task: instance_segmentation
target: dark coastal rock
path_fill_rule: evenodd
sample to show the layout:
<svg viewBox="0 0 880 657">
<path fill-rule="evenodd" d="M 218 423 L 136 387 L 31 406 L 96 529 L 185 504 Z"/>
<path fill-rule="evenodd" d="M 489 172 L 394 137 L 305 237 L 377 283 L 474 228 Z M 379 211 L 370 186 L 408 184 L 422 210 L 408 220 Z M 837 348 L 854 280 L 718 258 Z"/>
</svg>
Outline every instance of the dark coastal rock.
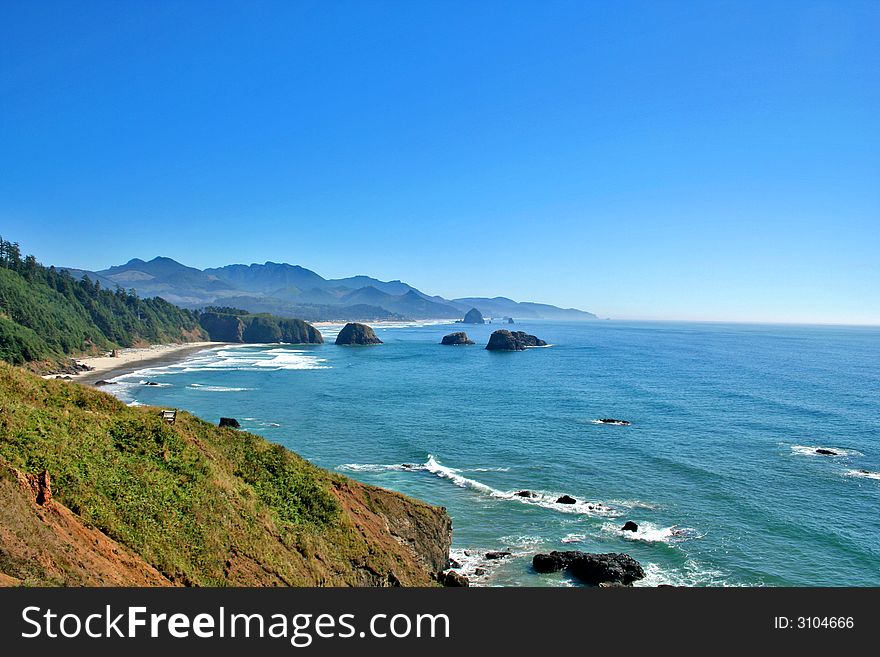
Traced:
<svg viewBox="0 0 880 657">
<path fill-rule="evenodd" d="M 467 577 L 453 570 L 451 570 L 442 575 L 441 583 L 446 587 L 469 587 L 469 581 Z"/>
<path fill-rule="evenodd" d="M 556 501 L 557 504 L 565 504 L 570 505 L 576 503 L 576 499 L 566 494 L 559 497 Z"/>
<path fill-rule="evenodd" d="M 546 342 L 534 336 L 521 331 L 510 331 L 505 329 L 501 329 L 493 332 L 486 347 L 487 350 L 511 351 L 517 351 L 524 350 L 528 347 L 546 346 Z"/>
<path fill-rule="evenodd" d="M 839 454 L 838 453 L 832 450 L 823 448 L 819 448 L 815 450 L 815 453 L 821 455 L 833 456 L 837 456 Z"/>
<path fill-rule="evenodd" d="M 160 384 L 156 382 L 151 381 L 147 381 L 143 383 L 143 385 L 148 386 L 159 386 Z"/>
<path fill-rule="evenodd" d="M 560 571 L 568 567 L 572 560 L 585 553 L 578 551 L 552 551 L 548 554 L 544 552 L 534 555 L 532 564 L 535 571 L 539 573 L 551 573 Z"/>
<path fill-rule="evenodd" d="M 110 385 L 116 385 L 116 382 L 104 380 L 98 380 L 92 385 L 96 387 L 100 387 Z"/>
<path fill-rule="evenodd" d="M 638 524 L 632 521 L 627 521 L 620 530 L 622 531 L 626 531 L 637 532 L 638 530 Z"/>
<path fill-rule="evenodd" d="M 606 584 L 629 585 L 645 577 L 644 571 L 639 563 L 629 555 L 621 553 L 596 554 L 577 551 L 554 551 L 547 554 L 536 554 L 533 559 L 533 569 L 539 573 L 549 573 L 567 570 L 575 577 L 587 584 L 596 585 Z"/>
<path fill-rule="evenodd" d="M 454 332 L 443 337 L 440 344 L 443 345 L 471 345 L 475 344 L 474 341 L 469 338 L 466 332 Z"/>
<path fill-rule="evenodd" d="M 484 318 L 479 310 L 475 308 L 471 308 L 465 315 L 461 323 L 472 324 L 484 324 L 485 322 Z"/>
<path fill-rule="evenodd" d="M 630 556 L 622 553 L 592 554 L 586 553 L 572 560 L 568 567 L 569 572 L 575 577 L 588 584 L 597 585 L 604 583 L 628 585 L 645 577 L 645 573 L 639 562 Z"/>
<path fill-rule="evenodd" d="M 604 424 L 624 426 L 630 426 L 632 422 L 624 420 L 612 418 L 600 418 L 598 421 L 599 423 Z"/>
<path fill-rule="evenodd" d="M 372 328 L 364 324 L 351 322 L 345 325 L 338 335 L 335 344 L 338 345 L 367 345 L 382 344 L 382 342 L 376 335 Z"/>
<path fill-rule="evenodd" d="M 527 490 L 522 490 L 515 493 L 513 494 L 516 496 L 526 498 L 530 498 L 537 497 L 537 494 L 531 491 Z"/>
<path fill-rule="evenodd" d="M 512 317 L 508 317 L 507 319 L 506 317 L 506 323 L 510 325 L 515 324 L 514 320 Z"/>
<path fill-rule="evenodd" d="M 448 568 L 457 569 L 463 567 L 461 566 L 463 565 L 453 558 L 450 557 L 448 560 L 447 565 Z"/>
<path fill-rule="evenodd" d="M 509 551 L 491 551 L 493 552 L 488 552 L 484 555 L 486 560 L 494 560 L 503 559 L 508 557 L 513 554 Z"/>
<path fill-rule="evenodd" d="M 221 417 L 219 421 L 219 427 L 229 427 L 238 429 L 241 425 L 235 418 Z"/>
</svg>

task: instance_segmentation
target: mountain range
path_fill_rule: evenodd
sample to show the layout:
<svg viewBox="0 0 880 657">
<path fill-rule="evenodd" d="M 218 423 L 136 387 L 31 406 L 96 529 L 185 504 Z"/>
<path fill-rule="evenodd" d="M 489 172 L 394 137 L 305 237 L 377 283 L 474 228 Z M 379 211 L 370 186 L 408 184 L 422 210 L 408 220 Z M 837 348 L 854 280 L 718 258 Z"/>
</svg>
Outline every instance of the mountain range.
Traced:
<svg viewBox="0 0 880 657">
<path fill-rule="evenodd" d="M 184 265 L 168 257 L 157 257 L 148 261 L 136 258 L 124 264 L 96 272 L 63 267 L 77 278 L 87 275 L 105 287 L 135 289 L 140 297 L 159 297 L 183 307 L 228 306 L 253 312 L 300 318 L 310 321 L 333 320 L 356 320 L 448 319 L 459 318 L 474 306 L 486 317 L 503 317 L 566 320 L 596 319 L 594 314 L 580 310 L 530 302 L 517 302 L 505 297 L 471 297 L 452 299 L 429 295 L 399 280 L 383 281 L 364 275 L 338 279 L 326 279 L 313 271 L 297 265 L 270 262 L 249 265 L 235 264 L 202 270 Z"/>
</svg>

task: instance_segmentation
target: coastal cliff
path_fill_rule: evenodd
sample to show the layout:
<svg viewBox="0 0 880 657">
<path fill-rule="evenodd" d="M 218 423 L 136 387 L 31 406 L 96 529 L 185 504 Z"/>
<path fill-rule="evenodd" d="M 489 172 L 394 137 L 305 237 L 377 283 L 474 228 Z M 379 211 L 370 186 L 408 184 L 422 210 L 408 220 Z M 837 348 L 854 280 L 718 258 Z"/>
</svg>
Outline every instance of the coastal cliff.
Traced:
<svg viewBox="0 0 880 657">
<path fill-rule="evenodd" d="M 323 344 L 323 338 L 320 332 L 310 324 L 300 319 L 281 318 L 263 314 L 204 312 L 199 315 L 199 324 L 213 341 L 236 343 L 272 343 L 279 342 L 295 344 Z"/>
<path fill-rule="evenodd" d="M 0 362 L 0 585 L 220 586 L 429 586 L 446 566 L 451 539 L 451 521 L 445 510 L 320 469 L 288 450 L 246 432 L 217 427 L 181 411 L 173 425 L 163 422 L 157 408 L 127 406 L 110 395 L 69 382 L 42 379 Z"/>
</svg>

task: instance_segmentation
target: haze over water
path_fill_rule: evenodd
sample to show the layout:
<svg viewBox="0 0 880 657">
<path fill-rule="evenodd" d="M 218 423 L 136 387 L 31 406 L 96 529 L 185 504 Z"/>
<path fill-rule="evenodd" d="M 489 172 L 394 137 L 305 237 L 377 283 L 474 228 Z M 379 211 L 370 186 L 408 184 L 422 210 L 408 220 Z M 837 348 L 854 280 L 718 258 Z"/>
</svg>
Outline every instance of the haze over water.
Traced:
<svg viewBox="0 0 880 657">
<path fill-rule="evenodd" d="M 128 401 L 187 409 L 214 423 L 222 415 L 239 419 L 243 428 L 289 447 L 318 465 L 449 508 L 454 524 L 454 556 L 477 583 L 492 585 L 573 585 L 562 575 L 537 575 L 529 567 L 531 554 L 552 549 L 628 552 L 647 568 L 646 584 L 733 585 L 880 585 L 880 377 L 880 328 L 867 328 L 626 322 L 558 323 L 526 320 L 515 326 L 544 339 L 553 346 L 516 353 L 488 352 L 482 348 L 496 325 L 408 324 L 376 328 L 384 346 L 340 348 L 332 344 L 336 330 L 323 330 L 327 344 L 316 346 L 266 345 L 213 349 L 178 364 L 121 376 L 112 391 Z M 442 335 L 464 328 L 478 344 L 468 347 L 439 346 Z M 484 560 L 485 551 L 512 549 L 513 558 Z M 608 417 L 629 420 L 632 426 L 607 426 L 593 421 Z M 640 524 L 637 534 L 618 531 L 627 519 Z M 575 506 L 555 503 L 562 493 L 577 498 Z M 517 498 L 513 493 L 525 489 L 539 493 L 535 499 Z M 837 452 L 837 457 L 815 454 L 820 446 Z M 166 385 L 144 386 L 146 379 Z"/>
</svg>

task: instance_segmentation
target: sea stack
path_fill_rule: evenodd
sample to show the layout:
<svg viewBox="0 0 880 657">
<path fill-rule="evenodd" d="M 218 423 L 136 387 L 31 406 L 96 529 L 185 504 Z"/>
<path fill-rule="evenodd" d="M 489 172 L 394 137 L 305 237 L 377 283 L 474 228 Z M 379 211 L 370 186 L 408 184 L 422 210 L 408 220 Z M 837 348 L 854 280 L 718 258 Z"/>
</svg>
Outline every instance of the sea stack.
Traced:
<svg viewBox="0 0 880 657">
<path fill-rule="evenodd" d="M 467 312 L 463 319 L 462 323 L 469 324 L 484 324 L 485 322 L 484 318 L 479 310 L 475 308 L 473 308 Z"/>
<path fill-rule="evenodd" d="M 372 328 L 364 324 L 356 323 L 347 323 L 337 336 L 335 343 L 337 345 L 367 345 L 382 344 L 382 342 L 376 335 Z"/>
<path fill-rule="evenodd" d="M 467 332 L 454 332 L 443 337 L 440 344 L 443 345 L 472 345 L 476 343 L 468 337 Z"/>
<path fill-rule="evenodd" d="M 493 332 L 486 347 L 487 350 L 511 351 L 525 350 L 527 347 L 546 346 L 546 342 L 534 336 L 521 331 L 516 331 L 512 332 L 505 329 L 501 329 Z"/>
</svg>

